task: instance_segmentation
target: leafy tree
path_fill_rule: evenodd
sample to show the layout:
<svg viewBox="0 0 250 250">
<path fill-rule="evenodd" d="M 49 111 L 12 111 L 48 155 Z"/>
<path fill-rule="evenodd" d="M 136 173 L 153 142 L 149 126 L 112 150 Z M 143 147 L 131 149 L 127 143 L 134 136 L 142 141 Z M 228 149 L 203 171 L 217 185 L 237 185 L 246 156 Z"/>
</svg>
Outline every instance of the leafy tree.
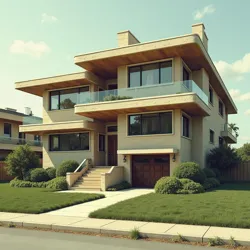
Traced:
<svg viewBox="0 0 250 250">
<path fill-rule="evenodd" d="M 231 168 L 237 165 L 240 161 L 240 159 L 237 154 L 235 149 L 228 146 L 223 146 L 212 149 L 208 154 L 207 157 L 207 161 L 208 165 L 210 168 L 225 169 Z"/>
<path fill-rule="evenodd" d="M 72 100 L 68 98 L 66 99 L 60 103 L 61 110 L 62 109 L 74 108 L 74 105 L 77 103 L 72 102 Z"/>
<path fill-rule="evenodd" d="M 237 127 L 235 123 L 229 123 L 228 125 L 229 129 L 230 129 L 235 132 L 237 138 L 239 135 L 238 130 L 239 132 L 239 127 Z"/>
<path fill-rule="evenodd" d="M 239 157 L 242 161 L 250 161 L 250 143 L 245 143 L 243 146 L 237 149 L 237 153 Z"/>
<path fill-rule="evenodd" d="M 40 167 L 40 163 L 39 158 L 35 152 L 31 150 L 29 146 L 27 145 L 19 145 L 13 152 L 8 155 L 5 161 L 6 165 L 6 169 L 7 173 L 11 176 L 15 176 L 19 179 L 23 180 L 24 178 L 28 173 L 30 169 L 36 168 Z"/>
</svg>

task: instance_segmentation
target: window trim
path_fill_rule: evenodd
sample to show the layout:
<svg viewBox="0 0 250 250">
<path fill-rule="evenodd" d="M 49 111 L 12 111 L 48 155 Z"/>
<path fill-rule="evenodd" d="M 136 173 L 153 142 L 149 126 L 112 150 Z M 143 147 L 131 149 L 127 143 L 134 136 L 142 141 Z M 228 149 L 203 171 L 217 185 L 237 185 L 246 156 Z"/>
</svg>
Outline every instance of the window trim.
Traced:
<svg viewBox="0 0 250 250">
<path fill-rule="evenodd" d="M 137 88 L 145 86 L 143 85 L 142 84 L 142 72 L 141 67 L 146 65 L 155 64 L 159 63 L 159 83 L 157 84 L 161 84 L 160 81 L 161 74 L 160 71 L 160 65 L 163 63 L 171 61 L 172 67 L 171 66 L 172 70 L 171 74 L 172 76 L 172 81 L 168 83 L 170 84 L 174 82 L 174 62 L 173 58 L 171 58 L 167 60 L 166 59 L 154 61 L 147 62 L 145 63 L 135 64 L 127 65 L 127 87 L 130 88 Z M 132 67 L 140 67 L 140 85 L 135 87 L 131 87 L 130 84 L 130 68 L 134 68 Z"/>
<path fill-rule="evenodd" d="M 102 133 L 98 133 L 98 152 L 106 152 L 106 134 Z M 104 136 L 104 150 L 100 150 L 100 136 Z"/>
<path fill-rule="evenodd" d="M 209 130 L 209 140 L 210 144 L 215 144 L 215 131 L 214 130 L 210 128 Z M 211 140 L 210 134 L 211 135 L 210 133 L 213 132 L 213 143 Z"/>
<path fill-rule="evenodd" d="M 182 137 L 189 139 L 191 139 L 191 129 L 189 128 L 191 128 L 190 124 L 191 126 L 191 118 L 184 113 L 182 113 Z M 184 125 L 183 118 L 186 118 L 188 121 L 188 136 L 185 136 L 184 133 Z"/>
<path fill-rule="evenodd" d="M 133 137 L 138 137 L 157 136 L 165 136 L 174 135 L 174 111 L 172 110 L 166 110 L 162 111 L 148 112 L 135 113 L 132 113 L 126 114 L 126 137 L 135 138 Z M 152 134 L 148 134 L 142 135 L 144 134 L 138 135 L 129 135 L 129 117 L 133 115 L 138 115 L 149 114 L 153 114 L 155 113 L 171 113 L 172 115 L 172 133 L 166 133 Z"/>
<path fill-rule="evenodd" d="M 91 151 L 91 137 L 90 139 L 91 133 L 89 131 L 85 131 L 85 132 L 72 133 L 72 132 L 67 133 L 63 133 L 51 134 L 47 135 L 49 136 L 48 144 L 49 142 L 48 149 L 49 147 L 49 152 L 71 152 L 84 151 L 88 152 L 86 151 Z M 89 149 L 83 150 L 84 149 L 70 150 L 60 150 L 60 135 L 71 134 L 84 134 L 87 133 L 89 134 Z M 58 150 L 51 150 L 51 139 L 52 137 L 50 136 L 58 136 L 59 148 Z"/>
<path fill-rule="evenodd" d="M 82 86 L 75 87 L 63 88 L 50 90 L 48 91 L 49 93 L 49 104 L 48 111 L 60 111 L 74 109 L 74 107 L 72 108 L 65 109 L 61 109 L 60 107 L 57 109 L 51 109 L 51 94 L 54 92 L 58 92 L 58 97 L 59 95 L 58 101 L 59 99 L 59 105 L 61 101 L 61 91 L 73 89 L 78 89 L 78 94 L 80 93 L 80 89 L 86 87 L 88 87 L 89 90 L 87 91 L 91 92 L 90 90 L 90 88 L 91 90 L 90 85 L 80 85 Z"/>
</svg>

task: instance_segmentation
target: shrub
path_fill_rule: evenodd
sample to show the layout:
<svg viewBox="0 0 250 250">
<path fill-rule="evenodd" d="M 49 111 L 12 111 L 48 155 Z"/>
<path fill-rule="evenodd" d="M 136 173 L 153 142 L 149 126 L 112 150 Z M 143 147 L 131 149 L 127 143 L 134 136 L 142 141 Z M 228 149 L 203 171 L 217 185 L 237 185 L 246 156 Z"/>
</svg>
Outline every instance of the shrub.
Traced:
<svg viewBox="0 0 250 250">
<path fill-rule="evenodd" d="M 141 238 L 141 235 L 139 229 L 135 228 L 134 229 L 130 231 L 130 238 L 134 240 L 137 240 Z"/>
<path fill-rule="evenodd" d="M 215 178 L 207 178 L 204 183 L 203 186 L 205 190 L 208 190 L 219 186 L 220 184 L 219 180 Z"/>
<path fill-rule="evenodd" d="M 174 177 L 161 177 L 163 178 L 159 179 L 155 185 L 155 191 L 156 193 L 165 194 L 173 194 L 177 193 L 178 190 L 181 189 L 182 185 L 179 179 Z"/>
<path fill-rule="evenodd" d="M 40 167 L 40 163 L 39 158 L 36 153 L 32 151 L 28 145 L 20 145 L 11 153 L 7 156 L 5 163 L 6 163 L 6 167 L 5 167 L 8 174 L 9 175 L 11 176 L 15 176 L 22 181 L 27 174 L 30 169 L 36 168 Z"/>
<path fill-rule="evenodd" d="M 212 169 L 208 168 L 204 168 L 203 170 L 207 178 L 209 178 L 216 177 L 216 175 L 214 171 Z"/>
<path fill-rule="evenodd" d="M 205 181 L 206 177 L 204 173 L 201 169 L 197 163 L 193 162 L 183 162 L 185 163 L 181 163 L 178 167 L 177 166 L 174 172 L 174 176 L 181 179 L 182 178 L 187 178 L 192 180 L 195 182 L 201 183 L 201 184 Z"/>
<path fill-rule="evenodd" d="M 204 190 L 203 186 L 199 183 L 193 182 L 194 181 L 187 183 L 183 186 L 183 190 L 186 191 L 188 192 L 186 193 L 192 194 L 203 193 L 204 191 Z"/>
<path fill-rule="evenodd" d="M 181 178 L 183 179 L 179 179 L 182 185 L 183 186 L 187 184 L 188 183 L 192 183 L 193 181 L 189 179 L 185 178 Z"/>
<path fill-rule="evenodd" d="M 50 167 L 46 169 L 46 171 L 48 175 L 50 180 L 54 179 L 55 177 L 56 179 L 56 168 L 52 167 Z"/>
<path fill-rule="evenodd" d="M 60 166 L 56 169 L 56 176 L 58 177 L 62 176 L 66 176 L 66 173 L 69 172 L 74 172 L 78 166 L 79 164 L 79 163 L 73 160 L 69 160 L 67 161 L 63 161 Z"/>
<path fill-rule="evenodd" d="M 30 181 L 33 182 L 45 182 L 49 180 L 49 178 L 48 174 L 45 169 L 41 168 L 34 168 L 36 169 L 32 169 L 30 172 Z"/>
<path fill-rule="evenodd" d="M 120 183 L 109 187 L 108 186 L 107 191 L 117 191 L 131 188 L 131 184 L 126 181 L 124 181 Z"/>
<path fill-rule="evenodd" d="M 132 97 L 130 96 L 122 96 L 112 95 L 108 95 L 110 96 L 105 96 L 103 100 L 104 101 L 110 101 L 121 100 L 128 99 L 132 99 Z"/>
<path fill-rule="evenodd" d="M 214 176 L 218 179 L 220 179 L 221 175 L 221 174 L 220 170 L 216 168 L 212 168 L 212 169 L 216 176 Z"/>
<path fill-rule="evenodd" d="M 240 159 L 237 154 L 234 148 L 232 148 L 227 146 L 223 146 L 212 149 L 210 152 L 207 156 L 207 162 L 209 167 L 211 168 L 226 169 L 231 168 L 238 165 L 237 164 L 240 162 Z"/>
<path fill-rule="evenodd" d="M 46 188 L 48 188 L 56 190 L 66 190 L 68 189 L 68 185 L 66 181 L 66 178 L 64 177 L 59 177 L 55 178 L 47 182 Z"/>
</svg>

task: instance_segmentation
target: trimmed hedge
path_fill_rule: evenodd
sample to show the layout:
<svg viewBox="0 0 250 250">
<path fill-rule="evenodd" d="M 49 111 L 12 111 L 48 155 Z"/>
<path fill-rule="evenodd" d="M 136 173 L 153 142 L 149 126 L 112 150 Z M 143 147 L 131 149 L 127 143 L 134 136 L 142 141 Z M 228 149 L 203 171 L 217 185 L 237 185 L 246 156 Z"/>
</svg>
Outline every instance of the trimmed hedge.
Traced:
<svg viewBox="0 0 250 250">
<path fill-rule="evenodd" d="M 22 188 L 31 188 L 29 187 L 38 188 L 47 188 L 57 190 L 67 190 L 68 188 L 67 182 L 65 177 L 58 177 L 46 182 L 38 182 L 24 181 L 16 179 L 16 178 L 9 182 L 11 187 Z"/>
<path fill-rule="evenodd" d="M 50 180 L 54 179 L 55 177 L 56 179 L 56 168 L 52 167 L 50 167 L 46 169 L 46 171 L 48 175 Z"/>
<path fill-rule="evenodd" d="M 189 182 L 184 185 L 182 190 L 187 191 L 188 194 L 192 194 L 203 193 L 204 191 L 204 190 L 203 186 L 199 183 L 197 183 L 192 181 L 190 182 Z"/>
<path fill-rule="evenodd" d="M 41 168 L 35 168 L 30 171 L 30 181 L 33 182 L 45 182 L 49 180 L 50 179 L 48 174 L 45 169 Z"/>
<path fill-rule="evenodd" d="M 220 181 L 218 179 L 214 178 L 207 178 L 204 183 L 203 186 L 205 190 L 208 190 L 219 186 L 220 185 Z"/>
<path fill-rule="evenodd" d="M 107 191 L 117 191 L 131 188 L 131 184 L 126 181 L 124 181 L 120 183 L 109 187 L 108 186 Z"/>
<path fill-rule="evenodd" d="M 177 193 L 178 190 L 182 188 L 182 185 L 179 179 L 175 177 L 163 177 L 157 181 L 155 185 L 155 191 L 156 193 L 165 194 L 173 194 Z"/>
<path fill-rule="evenodd" d="M 80 164 L 76 161 L 72 160 L 66 160 L 68 161 L 63 161 L 59 167 L 57 167 L 56 172 L 56 176 L 58 177 L 63 176 L 65 177 L 67 172 L 74 172 L 79 165 Z"/>
<path fill-rule="evenodd" d="M 210 168 L 204 168 L 203 170 L 207 178 L 215 178 L 216 176 L 215 172 Z"/>
<path fill-rule="evenodd" d="M 202 183 L 200 184 L 204 183 L 204 182 L 206 178 L 205 174 L 197 163 L 193 162 L 183 162 L 185 163 L 181 163 L 178 167 L 175 168 L 174 172 L 174 176 L 180 179 L 183 178 L 187 178 L 192 180 L 195 182 Z"/>
</svg>

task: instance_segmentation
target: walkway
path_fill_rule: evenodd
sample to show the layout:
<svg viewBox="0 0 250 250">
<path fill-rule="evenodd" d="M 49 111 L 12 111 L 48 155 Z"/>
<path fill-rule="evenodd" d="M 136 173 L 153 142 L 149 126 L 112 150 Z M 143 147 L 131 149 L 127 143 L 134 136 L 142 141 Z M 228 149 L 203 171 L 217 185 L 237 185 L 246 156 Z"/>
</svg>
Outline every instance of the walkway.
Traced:
<svg viewBox="0 0 250 250">
<path fill-rule="evenodd" d="M 129 189 L 127 190 L 119 191 L 115 192 L 111 192 L 81 191 L 72 190 L 62 191 L 65 192 L 76 192 L 93 193 L 97 193 L 104 194 L 106 198 L 88 202 L 82 204 L 76 205 L 46 213 L 47 214 L 51 215 L 70 216 L 89 217 L 87 216 L 92 212 L 97 210 L 117 203 L 125 200 L 150 193 L 154 191 L 153 189 Z"/>
</svg>

